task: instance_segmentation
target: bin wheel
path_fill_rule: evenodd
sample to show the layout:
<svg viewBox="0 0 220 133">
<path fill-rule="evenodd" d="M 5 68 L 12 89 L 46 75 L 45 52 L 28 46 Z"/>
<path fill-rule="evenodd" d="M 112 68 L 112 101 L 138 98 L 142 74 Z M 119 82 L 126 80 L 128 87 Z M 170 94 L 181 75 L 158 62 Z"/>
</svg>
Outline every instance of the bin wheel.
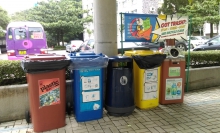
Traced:
<svg viewBox="0 0 220 133">
<path fill-rule="evenodd" d="M 25 112 L 25 118 L 27 123 L 29 124 L 31 122 L 30 113 L 27 109 Z"/>
<path fill-rule="evenodd" d="M 67 114 L 70 115 L 71 115 L 71 106 L 70 102 L 67 102 L 66 109 Z"/>
</svg>

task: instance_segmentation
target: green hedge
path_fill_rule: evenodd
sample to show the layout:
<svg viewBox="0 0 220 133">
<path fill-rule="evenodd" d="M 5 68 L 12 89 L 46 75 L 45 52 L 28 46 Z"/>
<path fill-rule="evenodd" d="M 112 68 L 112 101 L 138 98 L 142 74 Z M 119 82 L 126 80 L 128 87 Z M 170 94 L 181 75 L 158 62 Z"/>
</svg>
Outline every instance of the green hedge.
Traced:
<svg viewBox="0 0 220 133">
<path fill-rule="evenodd" d="M 55 50 L 66 50 L 66 47 L 64 46 L 56 46 L 52 49 Z"/>
<path fill-rule="evenodd" d="M 190 52 L 190 65 L 192 68 L 205 67 L 216 66 L 220 66 L 220 50 L 213 50 L 211 51 L 194 51 Z M 188 52 L 185 52 L 185 57 L 187 63 L 188 60 Z"/>
<path fill-rule="evenodd" d="M 20 62 L 20 61 L 1 60 L 0 61 L 0 86 L 4 85 L 8 85 L 21 84 L 27 83 L 25 74 L 21 67 Z M 192 51 L 194 52 L 190 52 L 190 67 L 194 68 L 197 67 L 203 67 L 216 66 L 220 66 L 220 51 Z M 70 70 L 68 69 L 66 69 L 66 80 L 69 80 L 70 78 Z M 188 52 L 184 52 L 186 61 L 187 63 L 188 57 Z"/>
<path fill-rule="evenodd" d="M 20 66 L 20 61 L 15 61 L 1 60 L 0 63 L 0 85 L 6 85 L 17 84 L 21 84 L 26 83 L 26 79 L 25 74 L 21 67 Z"/>
<path fill-rule="evenodd" d="M 23 70 L 21 66 L 21 61 L 4 60 L 0 60 L 0 86 L 5 85 L 9 85 L 22 84 L 26 84 L 27 82 L 26 78 L 26 74 Z M 70 70 L 66 69 L 66 80 L 69 80 L 70 78 Z"/>
</svg>

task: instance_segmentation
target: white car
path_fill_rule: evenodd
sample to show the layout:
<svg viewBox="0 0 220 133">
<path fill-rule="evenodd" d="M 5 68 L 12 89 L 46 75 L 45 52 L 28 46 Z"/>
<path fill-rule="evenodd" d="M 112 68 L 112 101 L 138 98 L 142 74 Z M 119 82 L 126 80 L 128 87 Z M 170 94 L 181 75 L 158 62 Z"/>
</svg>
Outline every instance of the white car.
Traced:
<svg viewBox="0 0 220 133">
<path fill-rule="evenodd" d="M 203 44 L 209 40 L 205 39 L 203 38 L 205 37 L 199 36 L 191 36 L 190 39 L 190 45 L 191 43 L 190 47 L 193 49 L 197 46 Z M 189 35 L 188 37 L 188 42 L 189 40 Z"/>
<path fill-rule="evenodd" d="M 73 40 L 70 42 L 69 49 L 70 47 L 70 52 L 73 52 L 79 50 L 80 47 L 83 42 L 82 40 Z"/>
</svg>

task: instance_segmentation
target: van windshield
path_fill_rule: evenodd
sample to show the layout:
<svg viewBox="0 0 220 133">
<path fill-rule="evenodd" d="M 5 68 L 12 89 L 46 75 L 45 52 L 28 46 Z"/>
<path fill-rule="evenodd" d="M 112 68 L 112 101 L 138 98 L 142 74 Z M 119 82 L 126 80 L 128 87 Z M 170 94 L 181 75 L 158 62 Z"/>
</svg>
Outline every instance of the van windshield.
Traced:
<svg viewBox="0 0 220 133">
<path fill-rule="evenodd" d="M 15 31 L 15 39 L 18 40 L 22 40 L 27 38 L 26 33 L 26 29 L 22 28 L 17 29 L 13 30 Z"/>
</svg>

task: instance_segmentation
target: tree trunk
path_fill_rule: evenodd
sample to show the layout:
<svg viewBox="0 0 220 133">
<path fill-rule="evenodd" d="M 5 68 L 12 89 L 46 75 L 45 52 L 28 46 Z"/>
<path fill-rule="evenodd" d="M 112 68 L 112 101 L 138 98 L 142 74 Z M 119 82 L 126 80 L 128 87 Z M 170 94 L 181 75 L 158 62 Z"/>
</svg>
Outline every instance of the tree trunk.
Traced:
<svg viewBox="0 0 220 133">
<path fill-rule="evenodd" d="M 213 36 L 213 23 L 210 23 L 210 38 L 214 37 Z"/>
<path fill-rule="evenodd" d="M 58 30 L 57 32 L 57 46 L 61 45 L 60 44 L 60 34 Z"/>
<path fill-rule="evenodd" d="M 63 31 L 61 31 L 61 36 L 62 46 L 64 46 L 63 33 Z"/>
</svg>

